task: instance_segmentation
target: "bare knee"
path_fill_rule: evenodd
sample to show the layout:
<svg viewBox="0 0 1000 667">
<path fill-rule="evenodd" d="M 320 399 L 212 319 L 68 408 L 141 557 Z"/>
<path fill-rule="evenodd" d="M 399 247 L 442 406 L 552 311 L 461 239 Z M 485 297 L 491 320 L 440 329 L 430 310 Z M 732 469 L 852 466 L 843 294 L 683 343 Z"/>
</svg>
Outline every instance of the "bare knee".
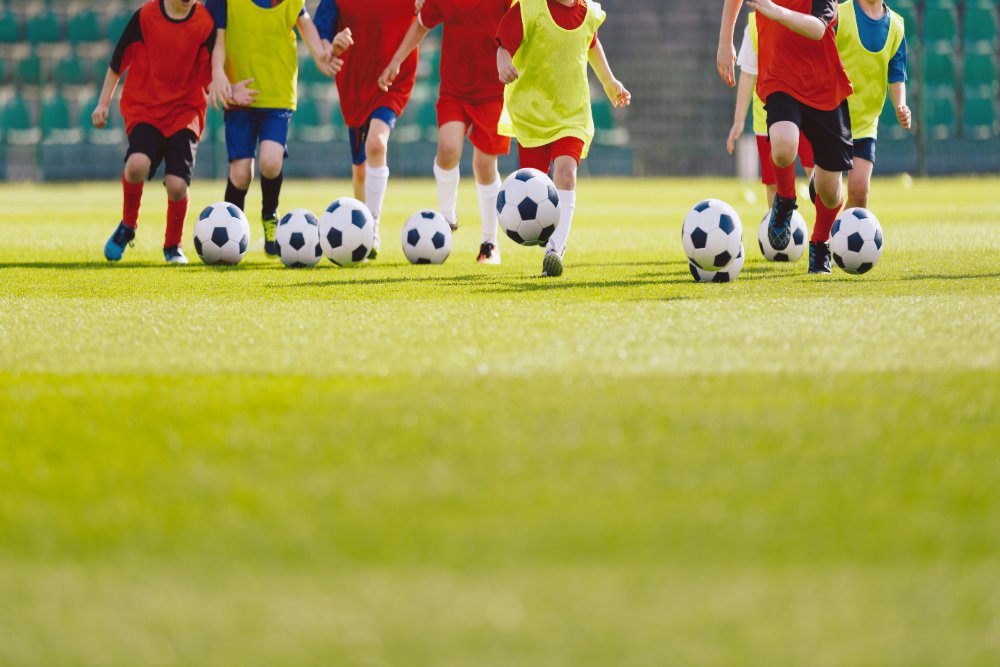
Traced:
<svg viewBox="0 0 1000 667">
<path fill-rule="evenodd" d="M 481 184 L 492 184 L 498 179 L 497 160 L 496 156 L 485 153 L 477 149 L 474 154 L 473 159 L 473 171 L 477 182 Z"/>
<path fill-rule="evenodd" d="M 173 175 L 168 175 L 165 180 L 165 186 L 169 201 L 181 201 L 187 198 L 188 190 L 188 184 L 184 179 Z"/>
<path fill-rule="evenodd" d="M 283 159 L 280 157 L 271 157 L 267 158 L 261 158 L 259 165 L 261 176 L 268 179 L 275 179 L 281 174 L 283 166 Z"/>
<path fill-rule="evenodd" d="M 125 177 L 128 182 L 133 183 L 140 183 L 146 180 L 149 176 L 151 165 L 151 161 L 149 157 L 144 154 L 138 153 L 134 153 L 127 159 L 125 167 Z"/>
<path fill-rule="evenodd" d="M 778 167 L 783 168 L 789 166 L 795 161 L 797 154 L 797 146 L 790 142 L 783 140 L 772 141 L 771 148 L 771 154 L 773 163 Z"/>
<path fill-rule="evenodd" d="M 576 186 L 577 169 L 577 165 L 575 160 L 571 158 L 556 159 L 553 171 L 553 179 L 557 188 L 561 190 L 574 190 Z"/>
<path fill-rule="evenodd" d="M 456 141 L 451 138 L 447 138 L 441 137 L 439 141 L 437 157 L 437 163 L 440 168 L 450 170 L 457 166 L 461 159 L 463 144 L 461 141 Z"/>
<path fill-rule="evenodd" d="M 387 137 L 372 133 L 368 137 L 365 145 L 367 160 L 373 163 L 373 166 L 381 166 L 386 163 L 387 153 Z"/>
<path fill-rule="evenodd" d="M 231 182 L 238 188 L 242 190 L 247 190 L 252 182 L 253 164 L 253 160 L 240 160 L 231 163 L 230 168 L 230 173 L 229 177 Z"/>
</svg>

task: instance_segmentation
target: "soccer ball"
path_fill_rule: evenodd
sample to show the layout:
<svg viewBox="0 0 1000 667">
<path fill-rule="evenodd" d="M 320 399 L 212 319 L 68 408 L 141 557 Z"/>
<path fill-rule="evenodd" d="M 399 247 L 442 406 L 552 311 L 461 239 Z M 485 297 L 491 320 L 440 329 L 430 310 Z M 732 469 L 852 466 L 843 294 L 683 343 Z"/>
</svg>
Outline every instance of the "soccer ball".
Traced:
<svg viewBox="0 0 1000 667">
<path fill-rule="evenodd" d="M 738 215 L 734 209 L 723 201 L 715 199 L 708 199 L 696 204 L 686 217 L 682 229 L 682 243 L 688 258 L 700 268 L 707 271 L 717 271 L 725 268 L 738 254 L 742 245 L 742 224 Z"/>
<path fill-rule="evenodd" d="M 250 240 L 250 228 L 246 216 L 237 206 L 224 202 L 219 202 L 206 207 L 199 216 L 194 228 L 194 243 L 197 253 L 204 263 L 209 265 L 220 264 L 234 265 L 239 263 L 246 253 Z"/>
<path fill-rule="evenodd" d="M 533 246 L 546 244 L 558 225 L 560 217 L 560 203 L 558 193 L 552 181 L 546 174 L 534 169 L 527 168 L 516 171 L 505 180 L 497 199 L 497 207 L 500 225 L 510 239 L 522 245 Z"/>
<path fill-rule="evenodd" d="M 762 220 L 758 233 L 758 245 L 763 256 L 769 261 L 784 262 L 796 262 L 803 254 L 806 248 L 807 228 L 805 220 L 798 211 L 793 211 L 791 221 L 791 241 L 785 249 L 780 251 L 773 248 L 768 239 L 768 226 L 772 216 L 772 211 L 769 211 Z"/>
<path fill-rule="evenodd" d="M 342 267 L 354 266 L 364 261 L 368 256 L 374 244 L 374 220 L 367 206 L 359 200 L 349 197 L 342 197 L 331 203 L 319 220 L 319 239 L 323 254 L 333 263 Z"/>
<path fill-rule="evenodd" d="M 697 266 L 693 261 L 689 260 L 689 269 L 695 281 L 705 283 L 723 283 L 735 281 L 739 276 L 744 265 L 744 249 L 741 243 L 740 249 L 738 254 L 725 269 L 718 271 L 706 271 Z"/>
<path fill-rule="evenodd" d="M 319 244 L 318 228 L 319 222 L 315 215 L 306 209 L 297 209 L 288 213 L 279 221 L 275 234 L 275 240 L 280 259 L 288 268 L 305 268 L 314 266 L 323 255 Z"/>
<path fill-rule="evenodd" d="M 411 264 L 443 264 L 450 254 L 452 242 L 452 234 L 450 226 L 445 218 L 441 214 L 431 211 L 425 210 L 416 213 L 409 218 L 402 229 L 402 245 L 404 253 Z"/>
<path fill-rule="evenodd" d="M 840 213 L 833 225 L 831 232 L 830 248 L 833 259 L 840 268 L 851 274 L 863 274 L 871 270 L 880 258 L 883 246 L 883 233 L 878 219 L 868 210 L 860 207 L 847 209 Z"/>
</svg>

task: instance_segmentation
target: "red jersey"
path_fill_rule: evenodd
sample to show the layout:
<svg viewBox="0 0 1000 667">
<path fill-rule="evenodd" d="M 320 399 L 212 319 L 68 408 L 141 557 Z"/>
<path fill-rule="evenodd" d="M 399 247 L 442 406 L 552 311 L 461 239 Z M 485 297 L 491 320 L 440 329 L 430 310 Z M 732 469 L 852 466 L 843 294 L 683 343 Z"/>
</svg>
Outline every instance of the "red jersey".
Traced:
<svg viewBox="0 0 1000 667">
<path fill-rule="evenodd" d="M 204 129 L 207 105 L 206 89 L 211 80 L 211 53 L 215 43 L 216 29 L 211 15 L 200 3 L 196 3 L 186 18 L 177 20 L 167 16 L 160 0 L 149 0 L 134 14 L 117 45 L 110 63 L 111 70 L 119 74 L 127 73 L 121 97 L 120 108 L 129 134 L 136 124 L 145 123 L 156 127 L 166 138 L 187 128 L 200 138 Z"/>
<path fill-rule="evenodd" d="M 505 15 L 501 21 L 496 32 L 496 41 L 512 55 L 517 51 L 523 40 L 523 27 L 520 8 L 514 5 Z M 574 30 L 582 26 L 587 14 L 586 0 L 579 0 L 572 6 L 567 6 L 555 0 L 548 0 L 547 4 L 550 14 L 557 25 L 566 30 Z M 596 32 L 590 48 L 596 45 L 598 38 Z"/>
<path fill-rule="evenodd" d="M 389 63 L 414 19 L 414 0 L 338 0 L 336 4 L 339 14 L 337 31 L 350 27 L 355 44 L 343 55 L 344 65 L 336 78 L 340 100 L 340 107 L 347 127 L 357 128 L 365 125 L 374 110 L 380 107 L 388 107 L 399 117 L 409 100 L 416 77 L 417 61 L 416 49 L 402 64 L 399 75 L 388 92 L 382 92 L 377 83 L 380 74 Z"/>
<path fill-rule="evenodd" d="M 497 76 L 496 55 L 497 49 L 494 36 L 502 19 L 510 6 L 510 0 L 427 0 L 419 15 L 419 20 L 424 27 L 431 29 L 443 23 L 440 71 L 440 96 L 451 97 L 474 105 L 503 100 L 504 85 Z"/>
<path fill-rule="evenodd" d="M 816 109 L 829 111 L 837 108 L 853 91 L 836 46 L 837 5 L 835 0 L 775 0 L 776 4 L 795 11 L 816 16 L 828 24 L 821 40 L 815 41 L 794 32 L 757 12 L 758 40 L 758 67 L 757 94 L 765 101 L 770 94 L 777 92 L 787 93 L 800 102 Z"/>
</svg>

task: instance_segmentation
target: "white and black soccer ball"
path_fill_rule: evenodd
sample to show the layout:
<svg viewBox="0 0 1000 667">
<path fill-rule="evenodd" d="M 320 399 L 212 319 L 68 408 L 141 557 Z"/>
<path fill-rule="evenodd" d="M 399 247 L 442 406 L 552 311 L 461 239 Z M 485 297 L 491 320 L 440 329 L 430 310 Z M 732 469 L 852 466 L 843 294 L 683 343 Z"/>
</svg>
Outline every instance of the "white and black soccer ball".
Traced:
<svg viewBox="0 0 1000 667">
<path fill-rule="evenodd" d="M 831 230 L 830 250 L 834 261 L 842 270 L 852 274 L 864 274 L 871 270 L 881 257 L 883 245 L 883 235 L 881 226 L 875 215 L 866 209 L 858 207 L 844 210 L 836 219 Z"/>
<path fill-rule="evenodd" d="M 250 243 L 250 228 L 247 218 L 237 206 L 226 202 L 219 202 L 206 207 L 199 216 L 194 228 L 194 243 L 196 251 L 204 263 L 210 265 L 219 264 L 234 265 L 239 263 L 245 255 Z"/>
<path fill-rule="evenodd" d="M 374 244 L 375 226 L 374 219 L 367 206 L 356 198 L 344 197 L 336 200 L 329 205 L 319 220 L 319 236 L 323 254 L 333 263 L 342 267 L 354 266 L 364 261 L 369 255 Z"/>
<path fill-rule="evenodd" d="M 553 182 L 547 175 L 538 170 L 526 168 L 512 173 L 505 181 L 498 196 L 497 205 L 500 225 L 510 239 L 522 245 L 529 246 L 545 245 L 554 232 L 559 223 L 560 215 L 560 206 L 559 195 Z"/>
<path fill-rule="evenodd" d="M 425 210 L 413 214 L 404 225 L 402 233 L 402 245 L 404 253 L 411 264 L 443 264 L 450 254 L 452 243 L 452 231 L 448 222 L 441 214 L 433 211 Z"/>
<path fill-rule="evenodd" d="M 744 248 L 741 243 L 738 255 L 732 260 L 728 266 L 721 270 L 717 271 L 706 271 L 697 266 L 693 261 L 689 260 L 689 269 L 695 281 L 705 283 L 725 283 L 735 281 L 739 276 L 744 265 L 745 257 Z"/>
<path fill-rule="evenodd" d="M 279 220 L 275 234 L 275 239 L 279 257 L 285 266 L 292 268 L 308 268 L 316 265 L 322 256 L 322 252 L 319 242 L 319 221 L 313 213 L 305 209 L 297 209 L 289 212 Z"/>
<path fill-rule="evenodd" d="M 725 268 L 739 253 L 742 246 L 742 223 L 736 211 L 729 205 L 719 199 L 707 199 L 696 204 L 685 218 L 682 229 L 682 243 L 687 257 L 701 269 L 708 271 L 717 271 Z"/>
<path fill-rule="evenodd" d="M 768 236 L 768 227 L 773 211 L 769 211 L 762 220 L 758 232 L 758 245 L 763 256 L 769 261 L 782 262 L 795 262 L 802 257 L 807 245 L 807 227 L 803 216 L 796 210 L 792 212 L 791 225 L 791 239 L 788 246 L 783 250 L 776 250 L 770 243 Z"/>
</svg>

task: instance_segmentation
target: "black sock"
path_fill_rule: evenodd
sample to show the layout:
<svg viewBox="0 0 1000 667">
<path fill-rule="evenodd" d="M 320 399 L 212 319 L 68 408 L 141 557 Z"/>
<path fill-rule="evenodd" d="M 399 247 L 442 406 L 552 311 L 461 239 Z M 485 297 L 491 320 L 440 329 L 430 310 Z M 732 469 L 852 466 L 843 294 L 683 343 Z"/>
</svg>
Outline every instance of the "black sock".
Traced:
<svg viewBox="0 0 1000 667">
<path fill-rule="evenodd" d="M 225 201 L 236 206 L 242 210 L 245 210 L 245 202 L 248 190 L 239 189 L 230 179 L 227 183 L 225 195 Z"/>
<path fill-rule="evenodd" d="M 280 172 L 273 180 L 261 175 L 262 205 L 262 217 L 268 219 L 276 217 L 278 209 L 280 193 L 283 181 L 283 172 Z"/>
</svg>

